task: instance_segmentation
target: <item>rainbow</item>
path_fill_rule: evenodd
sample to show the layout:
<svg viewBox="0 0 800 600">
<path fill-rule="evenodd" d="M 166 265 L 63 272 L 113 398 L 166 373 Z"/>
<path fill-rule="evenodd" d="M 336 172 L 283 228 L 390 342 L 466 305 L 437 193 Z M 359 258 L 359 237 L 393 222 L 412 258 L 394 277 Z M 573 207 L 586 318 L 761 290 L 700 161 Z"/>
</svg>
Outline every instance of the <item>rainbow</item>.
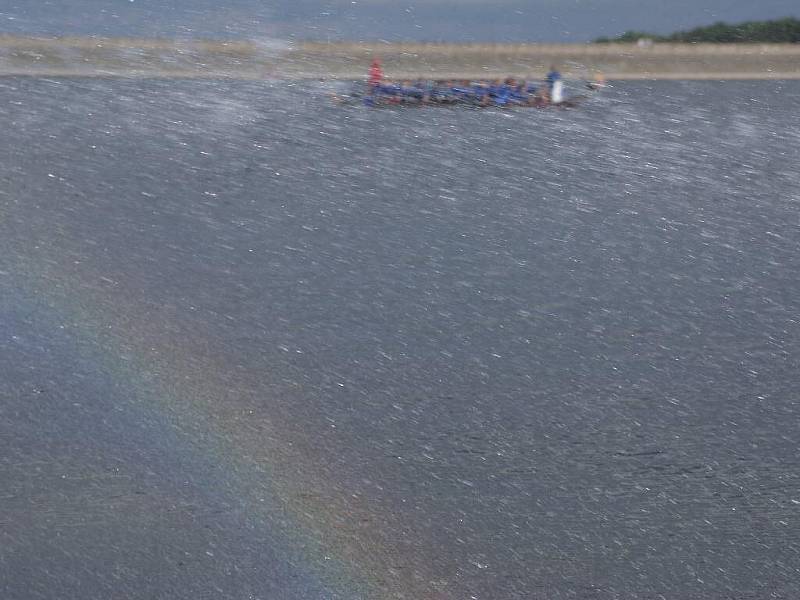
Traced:
<svg viewBox="0 0 800 600">
<path fill-rule="evenodd" d="M 227 362 L 201 334 L 179 330 L 161 309 L 131 300 L 136 293 L 84 263 L 76 264 L 60 256 L 53 248 L 27 247 L 5 248 L 0 289 L 5 286 L 52 326 L 64 330 L 83 360 L 90 361 L 119 387 L 122 397 L 109 399 L 133 404 L 133 414 L 162 423 L 168 439 L 163 444 L 171 452 L 191 457 L 191 463 L 219 478 L 218 488 L 232 492 L 250 521 L 266 526 L 293 564 L 299 565 L 312 581 L 312 588 L 325 590 L 326 597 L 353 599 L 404 598 L 417 600 L 453 598 L 440 573 L 432 573 L 428 556 L 405 556 L 389 536 L 402 528 L 400 520 L 369 500 L 346 492 L 321 466 L 323 458 L 313 445 L 313 425 L 298 422 L 284 409 L 264 401 L 264 387 L 257 385 L 257 376 Z"/>
</svg>

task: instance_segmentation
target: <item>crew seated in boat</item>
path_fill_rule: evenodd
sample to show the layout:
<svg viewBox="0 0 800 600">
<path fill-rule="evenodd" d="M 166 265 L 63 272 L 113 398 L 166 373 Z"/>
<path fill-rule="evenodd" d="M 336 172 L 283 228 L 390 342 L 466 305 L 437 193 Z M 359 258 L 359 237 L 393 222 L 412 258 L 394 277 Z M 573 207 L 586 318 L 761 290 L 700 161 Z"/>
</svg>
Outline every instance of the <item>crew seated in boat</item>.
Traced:
<svg viewBox="0 0 800 600">
<path fill-rule="evenodd" d="M 445 105 L 492 106 L 502 107 L 511 106 L 547 106 L 550 102 L 550 94 L 549 85 L 545 85 L 540 88 L 536 84 L 512 78 L 501 80 L 442 80 L 430 81 L 419 79 L 414 81 L 408 80 L 397 82 L 386 81 L 370 87 L 364 102 L 370 105 L 382 104 L 415 105 L 424 104 Z"/>
</svg>

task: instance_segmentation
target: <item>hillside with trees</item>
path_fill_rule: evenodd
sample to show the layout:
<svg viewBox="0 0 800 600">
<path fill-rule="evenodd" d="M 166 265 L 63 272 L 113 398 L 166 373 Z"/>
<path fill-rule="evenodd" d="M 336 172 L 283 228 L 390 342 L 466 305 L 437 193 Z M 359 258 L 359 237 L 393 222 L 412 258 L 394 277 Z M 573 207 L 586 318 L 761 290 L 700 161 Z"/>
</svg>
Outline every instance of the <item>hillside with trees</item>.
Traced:
<svg viewBox="0 0 800 600">
<path fill-rule="evenodd" d="M 638 31 L 627 31 L 618 37 L 612 38 L 605 37 L 597 39 L 594 43 L 630 43 L 645 39 L 657 42 L 682 43 L 800 43 L 800 19 L 788 17 L 782 19 L 766 21 L 752 21 L 736 24 L 730 24 L 719 22 L 709 26 L 700 27 L 686 31 L 681 31 L 664 36 Z"/>
</svg>

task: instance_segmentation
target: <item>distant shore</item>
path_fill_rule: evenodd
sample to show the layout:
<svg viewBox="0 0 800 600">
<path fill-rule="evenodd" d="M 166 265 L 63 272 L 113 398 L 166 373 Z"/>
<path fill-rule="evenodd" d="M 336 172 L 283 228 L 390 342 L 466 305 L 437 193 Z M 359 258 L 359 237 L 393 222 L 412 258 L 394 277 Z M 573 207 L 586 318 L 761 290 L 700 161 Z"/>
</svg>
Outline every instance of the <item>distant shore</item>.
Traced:
<svg viewBox="0 0 800 600">
<path fill-rule="evenodd" d="M 608 80 L 773 79 L 800 79 L 800 44 L 657 44 L 642 47 L 635 44 L 453 44 L 244 41 L 227 42 L 188 40 L 76 38 L 31 38 L 0 35 L 0 76 L 65 76 L 170 77 L 255 79 L 359 79 L 364 77 L 371 58 L 379 55 L 388 78 L 497 78 L 502 77 L 541 78 L 551 64 L 557 65 L 567 76 L 585 78 L 602 73 Z"/>
</svg>

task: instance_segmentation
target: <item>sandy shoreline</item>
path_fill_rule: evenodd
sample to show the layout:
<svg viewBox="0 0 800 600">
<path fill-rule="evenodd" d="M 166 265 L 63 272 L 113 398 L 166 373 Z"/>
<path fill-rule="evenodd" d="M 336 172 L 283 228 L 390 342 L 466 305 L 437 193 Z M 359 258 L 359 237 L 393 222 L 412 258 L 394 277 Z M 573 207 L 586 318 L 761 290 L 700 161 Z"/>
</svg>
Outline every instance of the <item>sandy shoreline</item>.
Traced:
<svg viewBox="0 0 800 600">
<path fill-rule="evenodd" d="M 71 38 L 31 38 L 0 36 L 0 76 L 38 76 L 61 77 L 79 76 L 268 79 L 362 79 L 372 56 L 381 56 L 388 78 L 495 78 L 509 75 L 528 78 L 540 78 L 551 64 L 557 64 L 567 76 L 584 78 L 602 72 L 609 80 L 675 80 L 800 79 L 800 45 L 766 45 L 658 44 L 644 48 L 628 44 L 422 44 L 418 43 L 392 44 L 250 41 L 228 42 L 193 40 Z"/>
</svg>

